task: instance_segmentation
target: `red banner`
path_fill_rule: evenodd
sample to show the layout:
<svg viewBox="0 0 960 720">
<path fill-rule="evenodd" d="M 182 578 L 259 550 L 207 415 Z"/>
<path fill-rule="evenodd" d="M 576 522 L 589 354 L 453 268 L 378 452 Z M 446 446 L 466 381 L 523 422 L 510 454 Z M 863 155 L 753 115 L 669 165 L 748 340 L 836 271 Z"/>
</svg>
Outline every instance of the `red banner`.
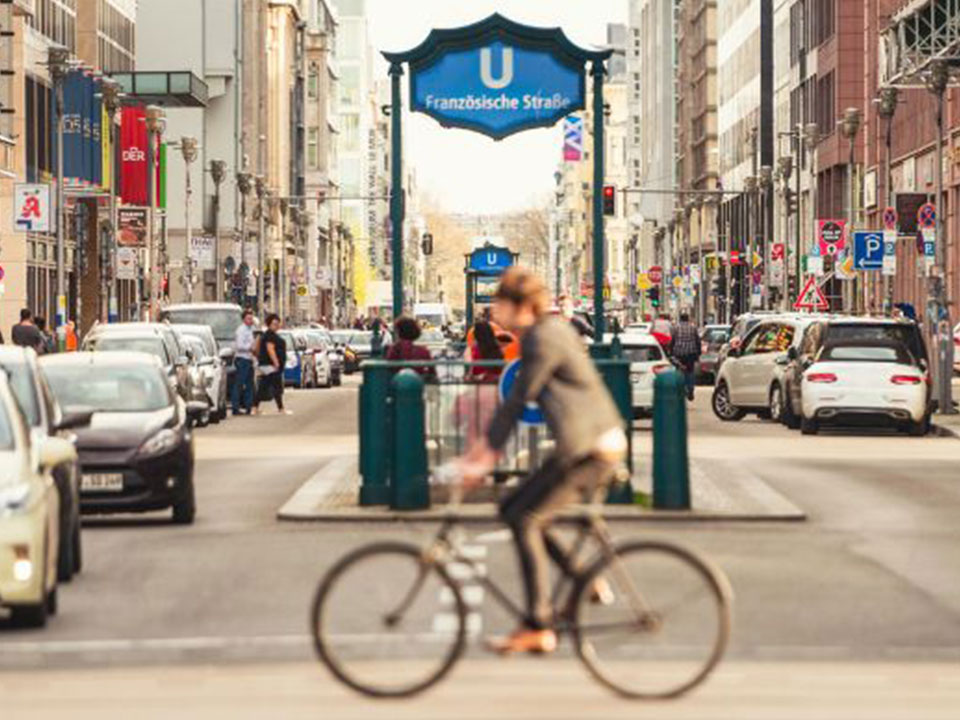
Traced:
<svg viewBox="0 0 960 720">
<path fill-rule="evenodd" d="M 148 135 L 145 120 L 145 112 L 143 107 L 129 106 L 122 109 L 120 134 L 121 168 L 120 194 L 123 203 L 130 205 L 144 206 L 148 205 L 147 164 Z M 160 193 L 159 156 L 155 151 L 154 155 L 155 171 L 155 197 L 159 199 Z"/>
</svg>

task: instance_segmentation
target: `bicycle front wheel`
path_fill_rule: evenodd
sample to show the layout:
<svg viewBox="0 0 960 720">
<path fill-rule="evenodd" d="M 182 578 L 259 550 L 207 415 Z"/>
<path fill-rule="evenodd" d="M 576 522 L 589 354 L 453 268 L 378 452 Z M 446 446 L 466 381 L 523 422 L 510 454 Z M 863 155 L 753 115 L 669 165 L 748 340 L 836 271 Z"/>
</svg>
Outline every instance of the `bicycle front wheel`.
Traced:
<svg viewBox="0 0 960 720">
<path fill-rule="evenodd" d="M 729 637 L 732 593 L 722 573 L 690 551 L 667 543 L 638 542 L 617 546 L 613 558 L 601 558 L 581 579 L 575 596 L 576 622 L 573 632 L 579 655 L 593 675 L 601 682 L 620 694 L 632 698 L 661 699 L 682 695 L 703 681 L 721 659 Z M 596 592 L 602 585 L 605 592 Z"/>
<path fill-rule="evenodd" d="M 419 547 L 401 543 L 378 543 L 358 549 L 341 559 L 327 574 L 319 586 L 312 609 L 311 622 L 317 654 L 338 679 L 359 692 L 373 697 L 403 697 L 417 694 L 440 680 L 456 662 L 464 649 L 466 609 L 459 588 L 442 567 L 425 559 Z"/>
</svg>

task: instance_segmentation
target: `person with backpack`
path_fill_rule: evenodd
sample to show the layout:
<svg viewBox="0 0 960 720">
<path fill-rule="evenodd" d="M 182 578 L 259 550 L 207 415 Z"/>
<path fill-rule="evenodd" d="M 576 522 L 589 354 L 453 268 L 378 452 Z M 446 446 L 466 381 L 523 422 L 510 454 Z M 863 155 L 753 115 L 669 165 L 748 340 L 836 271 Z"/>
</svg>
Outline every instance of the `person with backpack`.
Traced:
<svg viewBox="0 0 960 720">
<path fill-rule="evenodd" d="M 689 314 L 684 312 L 679 315 L 679 322 L 673 329 L 671 335 L 671 351 L 674 359 L 684 375 L 687 399 L 691 401 L 694 399 L 695 381 L 695 369 L 701 353 L 701 341 L 699 333 L 695 325 L 690 322 Z"/>
</svg>

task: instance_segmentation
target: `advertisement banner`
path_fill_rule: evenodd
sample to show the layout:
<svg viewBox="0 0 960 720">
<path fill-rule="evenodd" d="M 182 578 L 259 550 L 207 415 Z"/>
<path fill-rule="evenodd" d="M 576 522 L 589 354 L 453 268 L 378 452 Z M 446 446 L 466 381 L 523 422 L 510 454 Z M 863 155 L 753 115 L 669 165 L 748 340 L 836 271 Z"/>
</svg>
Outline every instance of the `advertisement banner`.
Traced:
<svg viewBox="0 0 960 720">
<path fill-rule="evenodd" d="M 200 270 L 215 269 L 214 237 L 211 235 L 192 235 L 190 238 L 189 256 L 194 263 L 196 268 Z"/>
<path fill-rule="evenodd" d="M 116 251 L 116 277 L 120 280 L 133 280 L 137 278 L 137 270 L 138 262 L 136 249 L 131 247 L 118 247 Z"/>
<path fill-rule="evenodd" d="M 148 225 L 148 207 L 122 207 L 117 210 L 118 219 L 117 246 L 122 247 L 141 248 L 146 246 L 146 240 Z"/>
<path fill-rule="evenodd" d="M 846 219 L 836 219 L 834 220 L 818 220 L 818 242 L 821 256 L 835 256 L 845 249 L 846 245 Z"/>
<path fill-rule="evenodd" d="M 147 188 L 147 133 L 144 107 L 126 106 L 122 108 L 122 120 L 120 133 L 121 167 L 120 193 L 122 202 L 127 204 L 144 206 L 148 205 Z"/>
<path fill-rule="evenodd" d="M 15 185 L 14 208 L 15 231 L 51 232 L 56 228 L 52 228 L 51 217 L 50 186 L 46 184 L 37 184 L 19 183 Z"/>
<path fill-rule="evenodd" d="M 583 147 L 583 130 L 584 126 L 582 118 L 577 116 L 571 116 L 564 119 L 564 137 L 563 160 L 569 162 L 578 162 L 582 159 Z"/>
</svg>

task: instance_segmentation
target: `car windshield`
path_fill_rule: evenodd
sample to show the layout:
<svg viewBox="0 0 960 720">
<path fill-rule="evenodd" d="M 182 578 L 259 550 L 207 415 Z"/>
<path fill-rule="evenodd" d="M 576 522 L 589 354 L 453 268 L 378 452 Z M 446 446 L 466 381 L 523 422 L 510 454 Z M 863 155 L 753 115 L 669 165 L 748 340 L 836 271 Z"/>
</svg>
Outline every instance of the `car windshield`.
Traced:
<svg viewBox="0 0 960 720">
<path fill-rule="evenodd" d="M 721 344 L 727 341 L 730 335 L 730 330 L 725 328 L 707 328 L 703 334 L 703 341 L 712 344 Z"/>
<path fill-rule="evenodd" d="M 334 341 L 340 343 L 349 343 L 352 337 L 353 333 L 352 331 L 331 331 L 331 335 Z"/>
<path fill-rule="evenodd" d="M 887 362 L 905 364 L 913 364 L 908 351 L 901 345 L 832 345 L 823 347 L 820 357 L 821 361 Z"/>
<path fill-rule="evenodd" d="M 163 364 L 167 362 L 164 345 L 162 339 L 156 336 L 106 336 L 92 338 L 85 349 L 92 351 L 113 352 L 140 352 L 152 355 L 160 359 Z"/>
<path fill-rule="evenodd" d="M 28 423 L 32 427 L 40 426 L 40 417 L 39 406 L 34 379 L 27 363 L 20 361 L 18 362 L 4 362 L 3 367 L 7 374 L 10 387 Z"/>
<path fill-rule="evenodd" d="M 353 333 L 350 337 L 349 344 L 356 346 L 370 346 L 372 342 L 372 332 L 359 332 Z"/>
<path fill-rule="evenodd" d="M 326 340 L 325 335 L 321 332 L 313 331 L 309 331 L 305 333 L 309 346 L 313 348 L 323 348 L 326 344 Z"/>
<path fill-rule="evenodd" d="M 178 328 L 180 331 L 183 337 L 197 340 L 202 344 L 205 350 L 206 354 L 212 355 L 216 354 L 216 349 L 213 338 L 196 328 L 186 329 Z"/>
<path fill-rule="evenodd" d="M 925 349 L 916 326 L 911 324 L 903 323 L 892 323 L 878 324 L 858 323 L 842 324 L 832 323 L 827 326 L 826 340 L 829 344 L 844 345 L 864 343 L 874 343 L 898 345 L 904 345 L 914 356 L 925 357 Z"/>
<path fill-rule="evenodd" d="M 624 346 L 622 349 L 624 359 L 632 363 L 644 363 L 658 361 L 663 359 L 663 354 L 659 345 L 644 345 L 640 346 Z"/>
<path fill-rule="evenodd" d="M 196 324 L 210 326 L 216 339 L 221 342 L 234 342 L 236 330 L 242 321 L 242 312 L 236 308 L 221 308 L 217 309 L 203 308 L 177 308 L 166 310 L 163 317 L 167 319 L 174 324 Z"/>
<path fill-rule="evenodd" d="M 435 343 L 440 343 L 445 342 L 445 338 L 441 331 L 434 329 L 429 329 L 422 331 L 421 338 L 422 342 Z"/>
<path fill-rule="evenodd" d="M 199 338 L 192 336 L 184 336 L 183 341 L 184 345 L 193 352 L 195 358 L 199 360 L 208 357 L 209 354 L 203 342 Z"/>
<path fill-rule="evenodd" d="M 149 412 L 163 409 L 171 405 L 171 398 L 167 384 L 159 369 L 145 366 L 95 365 L 88 363 L 71 364 L 50 364 L 45 367 L 45 371 L 58 403 L 65 409 L 87 408 L 99 412 Z"/>
</svg>

